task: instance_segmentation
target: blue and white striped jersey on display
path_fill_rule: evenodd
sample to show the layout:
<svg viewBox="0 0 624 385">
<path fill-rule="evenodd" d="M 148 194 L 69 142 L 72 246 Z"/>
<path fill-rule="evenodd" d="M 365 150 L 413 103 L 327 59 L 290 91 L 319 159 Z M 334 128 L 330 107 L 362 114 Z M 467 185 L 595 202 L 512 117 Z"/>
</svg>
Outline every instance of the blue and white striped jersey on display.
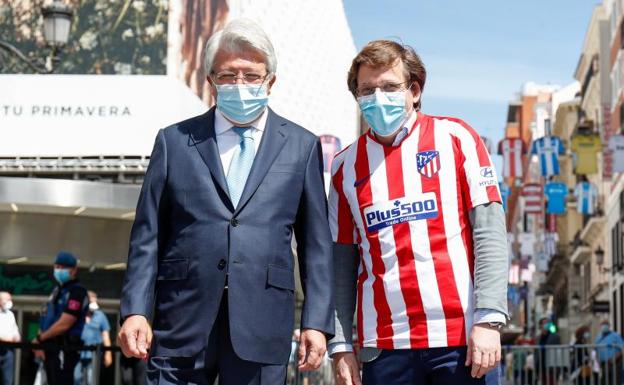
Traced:
<svg viewBox="0 0 624 385">
<path fill-rule="evenodd" d="M 558 155 L 562 155 L 565 154 L 565 148 L 561 139 L 555 136 L 545 136 L 535 140 L 532 145 L 531 154 L 538 155 L 541 168 L 541 176 L 547 176 L 557 175 L 560 173 Z"/>
<path fill-rule="evenodd" d="M 575 186 L 574 194 L 577 200 L 577 211 L 582 214 L 591 215 L 595 213 L 598 197 L 598 191 L 596 187 L 592 183 L 588 182 L 580 182 Z"/>
</svg>

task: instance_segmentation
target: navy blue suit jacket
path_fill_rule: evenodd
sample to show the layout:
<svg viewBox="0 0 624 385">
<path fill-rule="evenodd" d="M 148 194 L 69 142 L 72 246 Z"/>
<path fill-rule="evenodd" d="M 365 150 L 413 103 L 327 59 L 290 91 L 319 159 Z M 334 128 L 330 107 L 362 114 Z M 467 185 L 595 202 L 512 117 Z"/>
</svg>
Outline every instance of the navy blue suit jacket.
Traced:
<svg viewBox="0 0 624 385">
<path fill-rule="evenodd" d="M 139 199 L 130 241 L 128 261 L 121 302 L 121 318 L 138 313 L 152 320 L 154 335 L 150 355 L 155 356 L 193 356 L 205 347 L 224 292 L 228 295 L 232 344 L 238 356 L 245 360 L 271 364 L 285 364 L 289 357 L 295 309 L 295 275 L 291 239 L 294 232 L 304 296 L 301 327 L 319 330 L 331 336 L 334 332 L 331 249 L 331 239 L 327 218 L 327 208 L 322 171 L 322 155 L 320 143 L 312 133 L 269 110 L 266 128 L 238 206 L 234 208 L 228 196 L 226 181 L 215 138 L 214 121 L 215 108 L 211 108 L 207 113 L 173 125 L 158 133 Z M 228 291 L 223 290 L 228 273 Z"/>
</svg>

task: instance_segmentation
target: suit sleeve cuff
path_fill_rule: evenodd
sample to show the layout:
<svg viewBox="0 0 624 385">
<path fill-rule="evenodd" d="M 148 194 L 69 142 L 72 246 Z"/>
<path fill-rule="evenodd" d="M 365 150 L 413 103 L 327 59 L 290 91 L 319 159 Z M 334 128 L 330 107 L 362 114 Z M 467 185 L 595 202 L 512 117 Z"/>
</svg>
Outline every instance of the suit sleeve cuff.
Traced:
<svg viewBox="0 0 624 385">
<path fill-rule="evenodd" d="M 334 354 L 338 353 L 347 352 L 353 352 L 353 347 L 351 344 L 345 343 L 332 343 L 328 345 L 328 349 L 327 350 L 330 357 Z"/>
<path fill-rule="evenodd" d="M 499 323 L 506 324 L 507 319 L 505 314 L 499 311 L 491 309 L 480 309 L 475 309 L 474 318 L 474 324 L 487 323 L 494 322 Z"/>
</svg>

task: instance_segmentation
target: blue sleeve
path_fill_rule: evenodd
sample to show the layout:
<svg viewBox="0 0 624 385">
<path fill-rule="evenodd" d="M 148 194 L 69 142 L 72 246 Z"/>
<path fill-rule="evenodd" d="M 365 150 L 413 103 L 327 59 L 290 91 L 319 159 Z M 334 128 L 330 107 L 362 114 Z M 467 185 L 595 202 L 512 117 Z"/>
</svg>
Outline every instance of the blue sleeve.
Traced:
<svg viewBox="0 0 624 385">
<path fill-rule="evenodd" d="M 100 322 L 100 331 L 102 332 L 106 331 L 110 331 L 110 324 L 104 312 L 99 312 Z"/>
<path fill-rule="evenodd" d="M 536 145 L 537 141 L 534 141 L 531 146 L 531 150 L 530 153 L 533 154 L 537 154 L 537 147 Z"/>
<path fill-rule="evenodd" d="M 146 173 L 137 205 L 135 218 L 130 235 L 130 245 L 120 304 L 120 317 L 122 321 L 130 315 L 142 315 L 149 319 L 151 318 L 154 301 L 160 238 L 159 231 L 163 224 L 162 215 L 164 204 L 165 190 L 167 178 L 167 152 L 164 131 L 160 130 L 156 138 L 154 147 Z"/>
<path fill-rule="evenodd" d="M 302 306 L 301 329 L 315 329 L 333 337 L 335 331 L 334 324 L 334 312 L 332 242 L 327 216 L 328 210 L 323 177 L 323 160 L 320 142 L 317 138 L 311 147 L 308 155 L 304 180 L 304 186 L 294 228 L 295 235 L 297 242 L 297 251 L 302 288 L 304 293 L 304 300 Z"/>
</svg>

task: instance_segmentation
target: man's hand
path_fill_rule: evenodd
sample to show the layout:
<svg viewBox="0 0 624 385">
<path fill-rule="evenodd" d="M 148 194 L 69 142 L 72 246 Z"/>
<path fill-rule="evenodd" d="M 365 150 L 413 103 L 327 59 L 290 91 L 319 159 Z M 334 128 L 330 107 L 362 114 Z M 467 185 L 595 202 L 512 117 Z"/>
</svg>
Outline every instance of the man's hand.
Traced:
<svg viewBox="0 0 624 385">
<path fill-rule="evenodd" d="M 112 353 L 111 351 L 107 351 L 104 353 L 103 362 L 104 366 L 107 368 L 111 366 L 113 362 L 113 358 Z"/>
<path fill-rule="evenodd" d="M 45 360 L 45 351 L 41 349 L 36 349 L 38 350 L 32 350 L 35 357 L 40 359 Z M 32 344 L 40 344 L 40 342 L 36 338 L 31 341 Z"/>
<path fill-rule="evenodd" d="M 486 324 L 475 324 L 472 329 L 471 336 L 468 343 L 467 353 L 466 366 L 472 366 L 471 371 L 471 376 L 475 378 L 480 378 L 486 374 L 492 369 L 498 365 L 501 359 L 500 332 Z"/>
<path fill-rule="evenodd" d="M 360 374 L 359 363 L 354 353 L 352 352 L 343 352 L 332 354 L 334 373 L 337 385 L 362 385 Z"/>
<path fill-rule="evenodd" d="M 308 371 L 316 369 L 320 367 L 324 355 L 326 351 L 326 338 L 323 332 L 311 329 L 304 329 L 301 333 L 299 349 L 298 350 L 298 366 L 300 371 Z"/>
<path fill-rule="evenodd" d="M 151 344 L 153 334 L 147 319 L 141 315 L 132 315 L 125 320 L 117 336 L 117 343 L 121 348 L 124 355 L 128 357 L 133 357 L 141 359 L 146 359 L 148 355 L 148 351 Z"/>
</svg>

